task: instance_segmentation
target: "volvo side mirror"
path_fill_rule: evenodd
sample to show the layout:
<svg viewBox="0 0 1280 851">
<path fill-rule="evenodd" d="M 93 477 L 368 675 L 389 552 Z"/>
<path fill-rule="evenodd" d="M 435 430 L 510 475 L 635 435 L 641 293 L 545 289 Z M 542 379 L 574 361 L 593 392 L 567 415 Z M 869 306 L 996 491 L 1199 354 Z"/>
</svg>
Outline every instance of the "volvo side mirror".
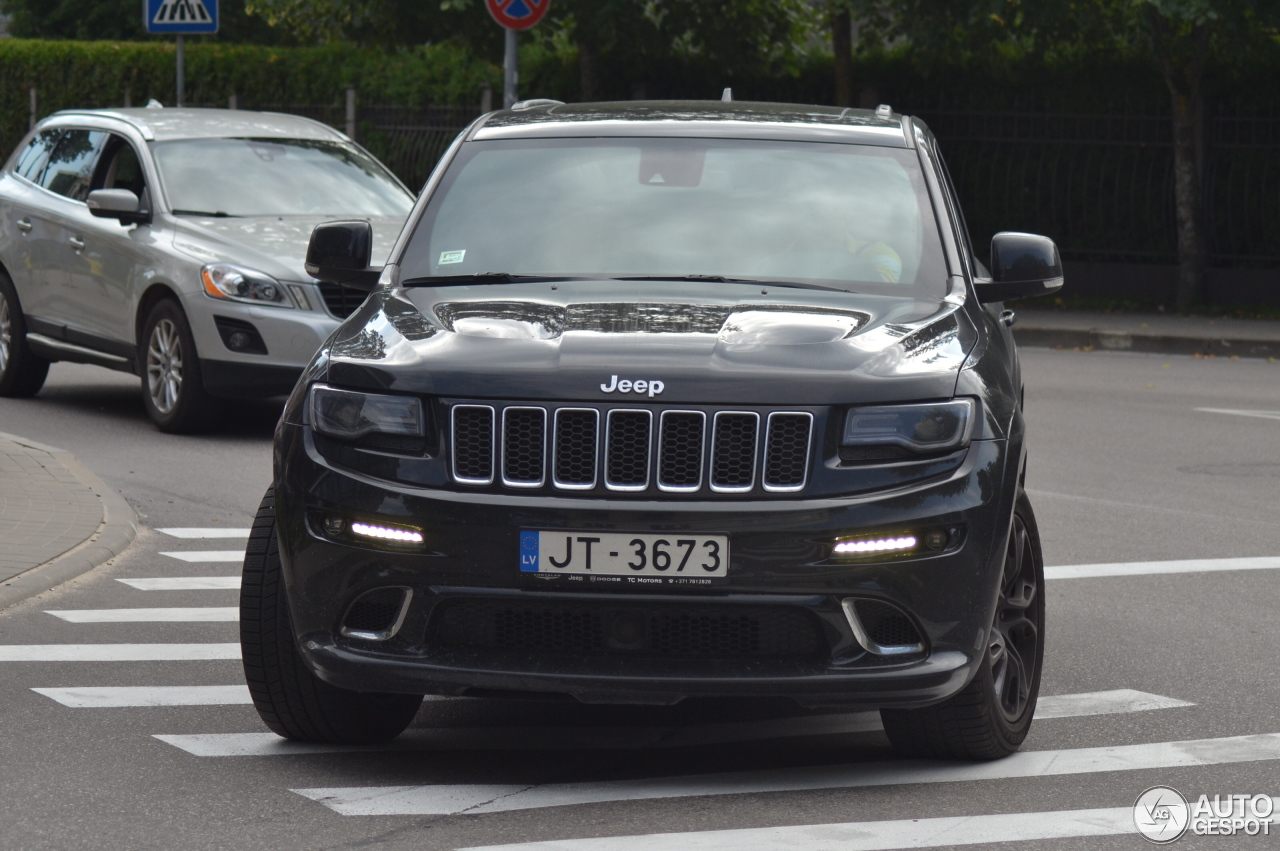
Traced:
<svg viewBox="0 0 1280 851">
<path fill-rule="evenodd" d="M 139 197 L 132 190 L 121 188 L 91 190 L 86 199 L 86 205 L 93 216 L 103 218 L 115 218 L 123 224 L 146 222 L 149 218 L 149 212 L 140 209 L 141 205 Z"/>
<path fill-rule="evenodd" d="M 999 232 L 991 240 L 991 280 L 977 282 L 976 289 L 979 300 L 984 303 L 997 302 L 1043 295 L 1058 291 L 1063 286 L 1063 271 L 1061 259 L 1055 243 L 1047 237 L 1019 232 Z"/>
<path fill-rule="evenodd" d="M 305 263 L 307 273 L 321 282 L 333 283 L 365 291 L 372 291 L 376 286 L 382 269 L 369 267 L 372 251 L 373 237 L 371 225 L 367 220 L 325 222 L 315 227 L 310 238 Z"/>
</svg>

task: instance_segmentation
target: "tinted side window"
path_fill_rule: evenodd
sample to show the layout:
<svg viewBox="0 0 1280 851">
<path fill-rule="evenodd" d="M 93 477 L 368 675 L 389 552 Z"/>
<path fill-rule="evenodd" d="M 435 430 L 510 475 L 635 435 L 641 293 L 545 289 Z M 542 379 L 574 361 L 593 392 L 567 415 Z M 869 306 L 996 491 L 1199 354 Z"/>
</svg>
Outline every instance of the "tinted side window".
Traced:
<svg viewBox="0 0 1280 851">
<path fill-rule="evenodd" d="M 146 183 L 143 169 L 135 148 L 122 136 L 111 134 L 104 148 L 92 185 L 92 189 L 109 188 L 128 189 L 142 199 Z"/>
<path fill-rule="evenodd" d="M 23 150 L 13 168 L 14 173 L 34 182 L 39 182 L 50 153 L 61 133 L 61 130 L 45 130 L 37 134 Z"/>
<path fill-rule="evenodd" d="M 51 191 L 78 201 L 84 201 L 89 189 L 93 166 L 98 149 L 107 134 L 103 131 L 77 130 L 68 130 L 63 135 L 54 149 L 40 182 L 43 187 Z"/>
</svg>

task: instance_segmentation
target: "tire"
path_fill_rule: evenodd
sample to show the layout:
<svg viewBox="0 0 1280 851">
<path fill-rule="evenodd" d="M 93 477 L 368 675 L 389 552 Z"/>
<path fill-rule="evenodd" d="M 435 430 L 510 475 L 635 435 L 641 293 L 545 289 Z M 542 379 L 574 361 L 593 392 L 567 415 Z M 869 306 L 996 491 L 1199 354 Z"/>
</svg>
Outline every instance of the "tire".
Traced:
<svg viewBox="0 0 1280 851">
<path fill-rule="evenodd" d="M 254 521 L 244 560 L 240 608 L 240 640 L 245 674 L 255 708 L 267 726 L 276 734 L 291 740 L 316 743 L 371 744 L 394 739 L 411 723 L 423 700 L 423 695 L 364 693 L 338 688 L 319 679 L 307 666 L 296 645 L 282 577 L 274 513 L 274 490 L 267 490 Z"/>
<path fill-rule="evenodd" d="M 50 362 L 34 355 L 30 350 L 26 341 L 27 328 L 16 290 L 8 276 L 0 271 L 0 397 L 31 397 L 38 393 L 47 378 Z"/>
<path fill-rule="evenodd" d="M 190 327 L 181 308 L 176 301 L 166 298 L 153 305 L 147 315 L 142 328 L 140 353 L 142 360 L 142 396 L 149 417 L 161 432 L 187 434 L 204 431 L 216 424 L 217 404 L 204 390 L 197 353 Z"/>
<path fill-rule="evenodd" d="M 881 710 L 883 726 L 895 751 L 902 756 L 978 760 L 1000 759 L 1015 752 L 1028 734 L 1037 702 L 1043 660 L 1045 603 L 1043 561 L 1036 522 L 1027 495 L 1020 491 L 1005 557 L 1005 565 L 995 617 L 987 644 L 988 649 L 977 676 L 961 692 L 937 706 L 911 710 Z"/>
</svg>

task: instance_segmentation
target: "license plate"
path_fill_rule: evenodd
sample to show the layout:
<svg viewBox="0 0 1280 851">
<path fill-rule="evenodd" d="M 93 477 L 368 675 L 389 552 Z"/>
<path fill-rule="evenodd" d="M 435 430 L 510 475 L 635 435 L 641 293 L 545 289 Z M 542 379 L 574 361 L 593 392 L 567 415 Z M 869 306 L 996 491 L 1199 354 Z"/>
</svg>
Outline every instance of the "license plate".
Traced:
<svg viewBox="0 0 1280 851">
<path fill-rule="evenodd" d="M 668 533 L 650 534 L 630 533 L 521 531 L 520 571 L 543 575 L 558 575 L 633 577 L 639 582 L 658 578 L 674 582 L 728 577 L 729 541 L 727 536 Z"/>
</svg>

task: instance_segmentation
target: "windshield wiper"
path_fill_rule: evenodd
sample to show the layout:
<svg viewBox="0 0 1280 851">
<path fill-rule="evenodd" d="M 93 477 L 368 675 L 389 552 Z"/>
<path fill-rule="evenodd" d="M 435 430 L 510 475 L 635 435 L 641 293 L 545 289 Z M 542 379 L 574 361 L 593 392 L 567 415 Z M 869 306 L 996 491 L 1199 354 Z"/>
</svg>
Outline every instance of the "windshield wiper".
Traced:
<svg viewBox="0 0 1280 851">
<path fill-rule="evenodd" d="M 554 282 L 592 279 L 562 275 L 534 275 L 505 272 L 477 272 L 479 273 L 420 277 L 401 282 L 401 286 L 443 286 L 476 283 L 509 283 Z"/>
<path fill-rule="evenodd" d="M 175 209 L 170 211 L 173 215 L 183 215 L 207 217 L 225 218 L 230 217 L 240 217 L 237 215 L 230 214 L 224 211 L 203 211 L 179 209 Z"/>
<path fill-rule="evenodd" d="M 794 288 L 842 292 L 855 292 L 846 288 L 809 283 L 771 279 L 728 277 L 730 276 L 708 274 L 690 274 L 686 275 L 648 275 L 622 276 L 610 278 L 612 280 L 637 281 L 683 281 L 729 283 L 743 283 Z"/>
</svg>

